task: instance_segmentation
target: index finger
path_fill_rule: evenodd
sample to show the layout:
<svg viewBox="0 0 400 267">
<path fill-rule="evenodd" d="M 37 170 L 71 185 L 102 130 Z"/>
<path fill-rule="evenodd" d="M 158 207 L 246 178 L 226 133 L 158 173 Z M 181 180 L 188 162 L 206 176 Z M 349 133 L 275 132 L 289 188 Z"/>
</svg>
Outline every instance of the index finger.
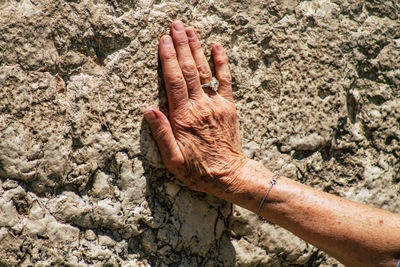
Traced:
<svg viewBox="0 0 400 267">
<path fill-rule="evenodd" d="M 176 110 L 181 108 L 188 103 L 188 93 L 186 84 L 178 62 L 176 52 L 173 43 L 172 38 L 168 35 L 164 35 L 161 39 L 159 45 L 159 52 L 162 65 L 163 74 L 166 87 L 167 94 L 169 107 L 171 113 Z"/>
</svg>

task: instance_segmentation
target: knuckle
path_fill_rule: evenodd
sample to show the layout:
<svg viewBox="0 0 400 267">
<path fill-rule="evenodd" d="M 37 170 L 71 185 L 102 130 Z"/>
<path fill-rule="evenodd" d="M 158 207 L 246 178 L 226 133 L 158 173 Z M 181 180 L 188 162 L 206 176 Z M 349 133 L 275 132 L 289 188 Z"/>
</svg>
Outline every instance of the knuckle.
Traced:
<svg viewBox="0 0 400 267">
<path fill-rule="evenodd" d="M 214 114 L 215 116 L 215 112 L 213 110 L 206 108 L 199 108 L 198 111 L 198 115 L 201 121 L 202 121 L 207 124 L 209 124 L 210 120 L 211 122 Z"/>
<path fill-rule="evenodd" d="M 174 42 L 176 46 L 184 46 L 188 44 L 188 40 L 186 36 L 182 36 L 175 38 Z"/>
<path fill-rule="evenodd" d="M 195 66 L 195 65 L 190 62 L 183 62 L 181 66 L 182 71 L 185 72 L 196 72 L 197 70 Z"/>
<path fill-rule="evenodd" d="M 167 51 L 166 49 L 162 55 L 162 58 L 167 60 L 171 59 L 175 59 L 176 57 L 176 53 L 174 49 L 167 49 Z"/>
<path fill-rule="evenodd" d="M 215 58 L 215 63 L 220 65 L 225 64 L 229 63 L 228 62 L 228 57 L 225 55 L 221 55 Z"/>
<path fill-rule="evenodd" d="M 194 51 L 201 50 L 202 48 L 200 42 L 196 39 L 191 39 L 189 40 L 191 48 Z"/>
<path fill-rule="evenodd" d="M 171 87 L 171 89 L 181 89 L 185 88 L 185 82 L 182 76 L 180 75 L 175 74 L 174 76 L 169 77 L 169 81 L 168 82 Z"/>
<path fill-rule="evenodd" d="M 219 80 L 219 83 L 227 85 L 229 85 L 233 82 L 232 81 L 231 75 L 227 74 L 221 74 L 218 80 Z"/>
<path fill-rule="evenodd" d="M 186 78 L 195 78 L 197 75 L 197 69 L 195 65 L 191 63 L 187 62 L 184 62 L 181 67 L 182 72 Z"/>
<path fill-rule="evenodd" d="M 212 76 L 208 66 L 205 64 L 201 64 L 198 68 L 199 74 L 201 79 L 202 79 L 206 80 L 211 79 Z"/>
<path fill-rule="evenodd" d="M 211 73 L 201 73 L 200 71 L 200 79 L 206 82 L 209 82 L 212 78 Z"/>
</svg>

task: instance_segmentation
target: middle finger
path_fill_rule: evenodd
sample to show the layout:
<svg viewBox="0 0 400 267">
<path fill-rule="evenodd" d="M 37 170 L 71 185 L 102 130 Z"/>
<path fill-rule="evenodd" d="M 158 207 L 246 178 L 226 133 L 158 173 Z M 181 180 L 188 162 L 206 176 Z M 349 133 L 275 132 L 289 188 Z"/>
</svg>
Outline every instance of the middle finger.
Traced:
<svg viewBox="0 0 400 267">
<path fill-rule="evenodd" d="M 186 34 L 184 24 L 180 21 L 174 21 L 171 26 L 171 35 L 174 42 L 175 47 L 177 54 L 178 61 L 186 82 L 188 89 L 190 98 L 196 98 L 200 97 L 203 93 L 201 89 L 199 74 L 188 43 L 188 38 Z"/>
</svg>

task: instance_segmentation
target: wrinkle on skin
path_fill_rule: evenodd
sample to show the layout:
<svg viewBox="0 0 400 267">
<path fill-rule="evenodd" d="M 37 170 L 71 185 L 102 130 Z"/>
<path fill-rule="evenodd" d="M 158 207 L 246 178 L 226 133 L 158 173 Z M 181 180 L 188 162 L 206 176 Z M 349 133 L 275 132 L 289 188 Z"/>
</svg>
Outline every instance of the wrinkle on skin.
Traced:
<svg viewBox="0 0 400 267">
<path fill-rule="evenodd" d="M 190 180 L 189 186 L 196 187 L 196 181 L 208 182 L 231 174 L 233 169 L 238 169 L 243 162 L 237 159 L 245 158 L 242 153 L 240 136 L 238 133 L 236 111 L 234 105 L 230 103 L 226 104 L 221 107 L 205 102 L 191 105 L 186 114 L 180 118 L 174 119 L 174 123 L 175 137 L 184 157 L 186 171 L 184 180 Z"/>
<path fill-rule="evenodd" d="M 209 88 L 202 88 L 201 84 L 212 78 L 212 72 L 203 51 L 196 31 L 191 27 L 185 28 L 182 22 L 176 21 L 171 24 L 170 35 L 164 35 L 160 40 L 159 51 L 167 93 L 170 115 L 169 119 L 159 110 L 145 111 L 145 116 L 148 121 L 161 153 L 162 158 L 167 168 L 192 189 L 209 193 L 216 186 L 223 186 L 222 181 L 232 177 L 248 160 L 242 152 L 241 139 L 235 106 L 232 95 L 231 77 L 226 53 L 220 44 L 213 44 L 212 51 L 216 75 L 220 83 L 217 93 Z M 151 116 L 154 111 L 157 116 Z"/>
</svg>

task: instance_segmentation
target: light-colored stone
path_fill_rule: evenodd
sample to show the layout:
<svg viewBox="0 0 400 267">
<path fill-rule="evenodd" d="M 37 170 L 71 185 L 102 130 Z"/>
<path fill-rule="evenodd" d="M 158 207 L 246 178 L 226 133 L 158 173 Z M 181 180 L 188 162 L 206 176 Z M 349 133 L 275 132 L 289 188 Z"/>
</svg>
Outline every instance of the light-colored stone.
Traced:
<svg viewBox="0 0 400 267">
<path fill-rule="evenodd" d="M 95 232 L 89 229 L 85 231 L 85 239 L 89 241 L 92 241 L 96 239 L 96 235 Z"/>
<path fill-rule="evenodd" d="M 250 243 L 244 239 L 243 238 L 239 240 L 233 240 L 232 242 L 234 249 L 235 247 L 236 258 L 236 262 L 238 266 L 247 266 L 262 265 L 266 265 L 269 261 L 270 260 L 266 253 L 266 251 Z"/>
<path fill-rule="evenodd" d="M 6 0 L 0 2 L 0 264 L 28 266 L 71 265 L 169 266 L 178 263 L 184 266 L 287 265 L 330 266 L 338 263 L 328 256 L 312 257 L 316 249 L 282 228 L 260 220 L 256 215 L 211 196 L 192 192 L 180 184 L 164 167 L 157 147 L 143 118 L 142 109 L 152 106 L 168 110 L 157 53 L 159 37 L 169 32 L 169 23 L 176 18 L 196 27 L 207 56 L 211 61 L 210 45 L 216 41 L 223 44 L 229 57 L 233 80 L 233 93 L 240 123 L 244 151 L 247 156 L 261 161 L 272 170 L 309 185 L 370 205 L 399 213 L 400 125 L 400 39 L 399 5 L 392 1 L 283 0 L 269 1 L 155 1 L 151 0 L 131 1 Z"/>
<path fill-rule="evenodd" d="M 100 235 L 98 236 L 99 244 L 103 246 L 111 247 L 115 246 L 116 242 L 110 237 L 106 235 Z"/>
<path fill-rule="evenodd" d="M 94 196 L 96 197 L 103 198 L 111 197 L 113 189 L 110 185 L 109 176 L 108 176 L 104 173 L 100 171 L 98 171 L 95 176 L 93 186 L 90 193 Z"/>
</svg>

